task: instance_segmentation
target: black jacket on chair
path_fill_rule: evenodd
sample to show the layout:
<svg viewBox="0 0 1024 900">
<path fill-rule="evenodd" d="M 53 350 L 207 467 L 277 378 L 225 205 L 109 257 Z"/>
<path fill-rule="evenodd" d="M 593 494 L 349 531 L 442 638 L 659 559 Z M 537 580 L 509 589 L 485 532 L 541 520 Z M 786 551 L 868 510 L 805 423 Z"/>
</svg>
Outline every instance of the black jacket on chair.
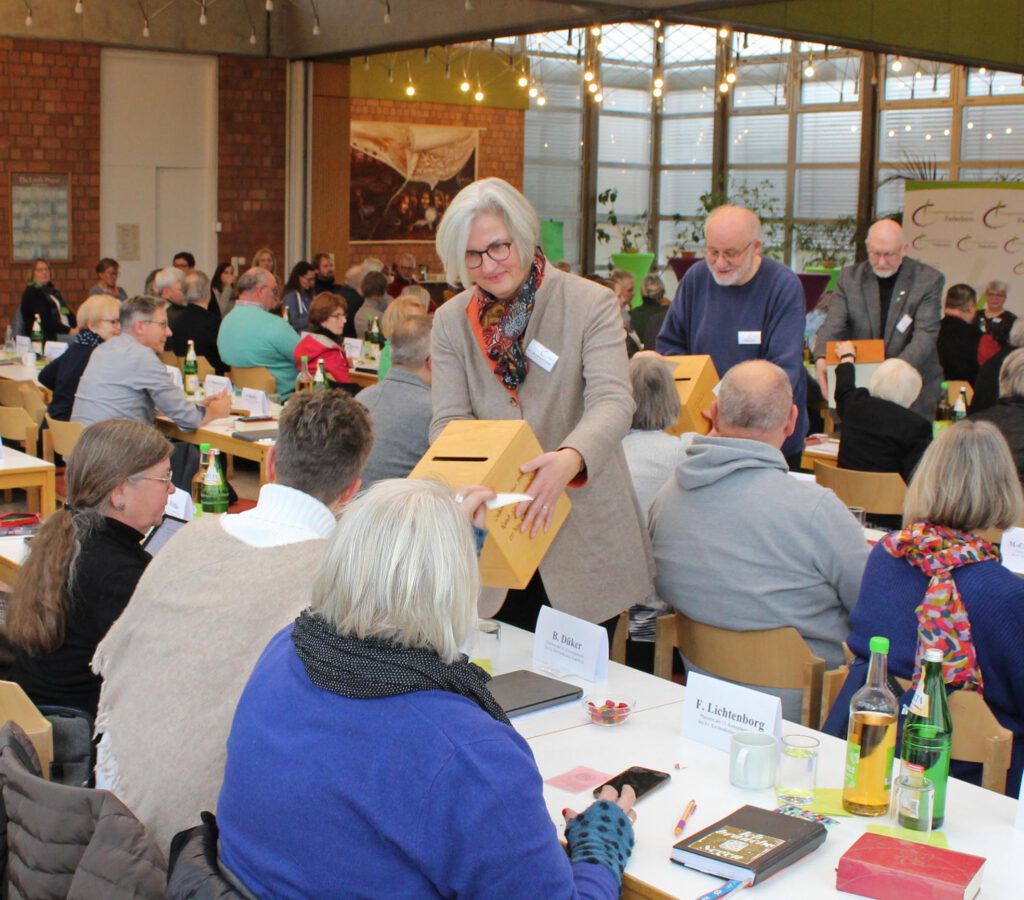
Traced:
<svg viewBox="0 0 1024 900">
<path fill-rule="evenodd" d="M 913 471 L 932 438 L 932 424 L 916 413 L 894 402 L 874 397 L 866 389 L 855 387 L 855 367 L 850 363 L 843 363 L 836 367 L 836 407 L 842 422 L 838 464 L 841 468 L 879 472 L 898 472 L 908 482 Z"/>
<path fill-rule="evenodd" d="M 972 420 L 989 421 L 996 425 L 1007 440 L 1020 478 L 1024 481 L 1024 396 L 1000 397 L 994 406 L 968 416 Z"/>
</svg>

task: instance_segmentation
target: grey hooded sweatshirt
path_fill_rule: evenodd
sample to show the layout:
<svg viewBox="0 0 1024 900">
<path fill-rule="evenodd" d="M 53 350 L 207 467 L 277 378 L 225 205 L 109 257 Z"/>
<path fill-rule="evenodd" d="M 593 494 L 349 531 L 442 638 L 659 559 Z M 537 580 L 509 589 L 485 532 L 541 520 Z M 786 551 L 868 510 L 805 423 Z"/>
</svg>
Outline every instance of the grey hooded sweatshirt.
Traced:
<svg viewBox="0 0 1024 900">
<path fill-rule="evenodd" d="M 843 663 L 842 644 L 849 632 L 848 615 L 856 601 L 869 550 L 860 525 L 831 490 L 790 477 L 782 452 L 756 440 L 697 436 L 670 480 L 657 494 L 650 510 L 649 527 L 657 569 L 657 596 L 692 619 L 718 627 L 742 631 L 794 626 L 830 669 Z"/>
</svg>

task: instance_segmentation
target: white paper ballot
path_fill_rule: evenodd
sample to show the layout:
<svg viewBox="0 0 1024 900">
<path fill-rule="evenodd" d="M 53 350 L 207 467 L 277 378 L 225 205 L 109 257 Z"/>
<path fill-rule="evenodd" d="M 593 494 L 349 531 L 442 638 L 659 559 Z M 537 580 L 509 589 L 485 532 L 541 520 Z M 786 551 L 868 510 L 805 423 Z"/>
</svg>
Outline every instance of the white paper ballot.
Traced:
<svg viewBox="0 0 1024 900">
<path fill-rule="evenodd" d="M 530 495 L 523 493 L 499 492 L 494 499 L 486 501 L 485 506 L 489 509 L 496 509 L 513 504 L 517 504 L 521 502 L 529 501 L 533 499 Z"/>
<path fill-rule="evenodd" d="M 230 378 L 212 374 L 207 376 L 204 382 L 204 391 L 207 396 L 212 396 L 223 392 L 232 393 L 233 390 Z"/>
<path fill-rule="evenodd" d="M 191 495 L 180 488 L 175 488 L 174 493 L 169 496 L 165 507 L 165 514 L 187 520 L 191 520 L 194 514 L 194 503 Z"/>
</svg>

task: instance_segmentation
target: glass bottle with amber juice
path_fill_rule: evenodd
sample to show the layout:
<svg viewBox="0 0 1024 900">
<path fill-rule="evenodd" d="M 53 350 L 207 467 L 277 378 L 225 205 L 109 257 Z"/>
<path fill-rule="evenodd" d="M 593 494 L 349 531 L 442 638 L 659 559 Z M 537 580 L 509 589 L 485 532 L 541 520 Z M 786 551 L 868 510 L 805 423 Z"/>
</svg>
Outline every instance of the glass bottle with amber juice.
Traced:
<svg viewBox="0 0 1024 900">
<path fill-rule="evenodd" d="M 886 637 L 876 636 L 870 640 L 871 655 L 866 683 L 851 699 L 844 783 L 842 799 L 844 809 L 856 815 L 875 816 L 885 815 L 889 808 L 892 772 L 895 750 L 898 709 L 897 699 L 887 685 L 887 657 L 889 642 Z"/>
<path fill-rule="evenodd" d="M 300 359 L 300 368 L 295 385 L 295 392 L 300 393 L 313 390 L 314 379 L 309 370 L 308 360 L 308 356 L 303 355 Z"/>
</svg>

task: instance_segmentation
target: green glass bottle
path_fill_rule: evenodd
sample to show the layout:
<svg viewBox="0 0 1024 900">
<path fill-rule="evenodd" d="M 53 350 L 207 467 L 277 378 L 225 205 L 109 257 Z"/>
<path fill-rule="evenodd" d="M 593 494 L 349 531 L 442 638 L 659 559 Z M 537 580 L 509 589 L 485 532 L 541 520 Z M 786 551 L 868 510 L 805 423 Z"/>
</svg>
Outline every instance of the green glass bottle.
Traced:
<svg viewBox="0 0 1024 900">
<path fill-rule="evenodd" d="M 198 367 L 196 354 L 193 340 L 189 340 L 183 368 L 184 382 L 184 392 L 187 397 L 192 398 L 198 393 L 199 385 Z"/>
<path fill-rule="evenodd" d="M 44 335 L 41 324 L 40 317 L 36 314 L 31 331 L 31 343 L 33 351 L 38 358 L 42 358 L 44 353 L 44 348 L 45 344 Z"/>
<path fill-rule="evenodd" d="M 219 451 L 214 447 L 210 452 L 209 459 L 201 490 L 201 502 L 203 513 L 227 513 L 229 504 L 229 494 L 226 481 L 218 463 Z"/>
<path fill-rule="evenodd" d="M 926 778 L 933 783 L 935 793 L 933 810 L 932 827 L 937 829 L 943 825 L 953 728 L 942 671 L 943 653 L 941 649 L 931 648 L 925 651 L 924 667 L 918 687 L 911 702 L 904 725 L 902 737 L 901 757 L 904 762 L 922 767 Z"/>
</svg>

